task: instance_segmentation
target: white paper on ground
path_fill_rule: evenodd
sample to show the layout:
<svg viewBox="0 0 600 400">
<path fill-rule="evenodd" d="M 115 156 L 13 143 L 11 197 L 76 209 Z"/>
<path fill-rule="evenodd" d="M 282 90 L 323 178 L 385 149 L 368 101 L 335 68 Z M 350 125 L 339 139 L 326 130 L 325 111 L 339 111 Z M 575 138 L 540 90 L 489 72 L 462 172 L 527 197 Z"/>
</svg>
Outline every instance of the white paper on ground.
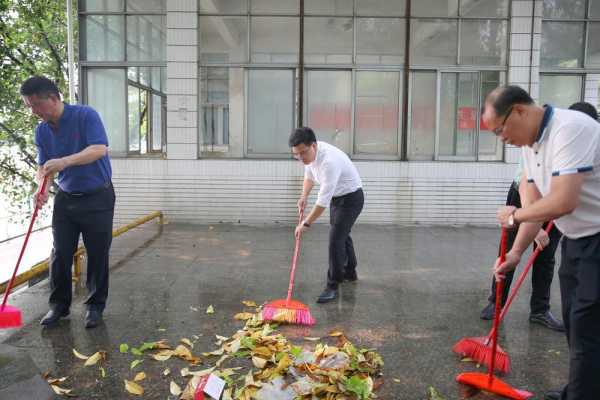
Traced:
<svg viewBox="0 0 600 400">
<path fill-rule="evenodd" d="M 213 374 L 208 377 L 208 380 L 204 388 L 204 393 L 205 393 L 215 399 L 220 399 L 224 389 L 225 381 L 219 377 Z"/>
</svg>

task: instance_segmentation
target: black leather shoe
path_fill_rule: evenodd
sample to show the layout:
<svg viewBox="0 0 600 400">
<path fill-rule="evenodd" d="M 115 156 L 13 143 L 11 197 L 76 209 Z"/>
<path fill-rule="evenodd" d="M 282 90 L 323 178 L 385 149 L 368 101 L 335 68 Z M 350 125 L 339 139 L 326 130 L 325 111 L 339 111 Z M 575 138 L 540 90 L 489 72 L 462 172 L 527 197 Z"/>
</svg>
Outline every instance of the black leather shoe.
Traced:
<svg viewBox="0 0 600 400">
<path fill-rule="evenodd" d="M 94 328 L 99 325 L 102 319 L 102 313 L 98 311 L 93 310 L 89 310 L 86 312 L 85 319 L 85 328 Z"/>
<path fill-rule="evenodd" d="M 40 321 L 40 325 L 47 326 L 53 325 L 57 323 L 60 319 L 69 315 L 69 311 L 64 311 L 52 309 L 47 312 L 47 313 Z"/>
<path fill-rule="evenodd" d="M 344 281 L 353 282 L 357 281 L 358 279 L 358 277 L 355 269 L 349 271 L 348 270 L 344 271 Z"/>
<path fill-rule="evenodd" d="M 327 287 L 324 290 L 319 296 L 317 299 L 317 303 L 326 303 L 335 300 L 337 297 L 337 289 L 335 289 Z"/>
<path fill-rule="evenodd" d="M 543 325 L 552 330 L 560 332 L 564 332 L 565 330 L 564 324 L 556 318 L 553 315 L 549 310 L 544 313 L 530 314 L 529 321 Z"/>
<path fill-rule="evenodd" d="M 495 311 L 495 304 L 490 302 L 482 309 L 480 316 L 481 320 L 492 320 L 494 319 Z"/>
<path fill-rule="evenodd" d="M 545 393 L 544 400 L 561 400 L 561 391 L 550 391 Z"/>
</svg>

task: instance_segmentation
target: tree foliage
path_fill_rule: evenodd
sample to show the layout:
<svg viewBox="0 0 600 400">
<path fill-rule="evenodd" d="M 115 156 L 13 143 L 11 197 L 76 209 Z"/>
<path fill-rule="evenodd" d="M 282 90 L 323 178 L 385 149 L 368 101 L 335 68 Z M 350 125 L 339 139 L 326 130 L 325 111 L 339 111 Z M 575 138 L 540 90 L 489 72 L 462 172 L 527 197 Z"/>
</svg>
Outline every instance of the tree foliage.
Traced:
<svg viewBox="0 0 600 400">
<path fill-rule="evenodd" d="M 62 0 L 49 1 L 45 0 L 0 0 L 0 181 L 0 188 L 17 212 L 27 205 L 36 185 L 34 181 L 36 166 L 36 149 L 34 143 L 34 130 L 39 121 L 25 106 L 19 93 L 20 86 L 24 80 L 33 75 L 43 75 L 55 81 L 62 93 L 66 93 L 68 79 L 66 2 Z"/>
</svg>

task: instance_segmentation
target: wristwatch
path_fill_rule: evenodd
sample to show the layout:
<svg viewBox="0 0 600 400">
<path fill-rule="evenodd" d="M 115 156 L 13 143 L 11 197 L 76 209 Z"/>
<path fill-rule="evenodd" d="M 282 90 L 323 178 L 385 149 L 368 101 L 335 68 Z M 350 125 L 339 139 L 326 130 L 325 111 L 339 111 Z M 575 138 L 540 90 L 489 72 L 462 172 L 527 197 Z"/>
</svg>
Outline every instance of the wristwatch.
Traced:
<svg viewBox="0 0 600 400">
<path fill-rule="evenodd" d="M 312 225 L 305 220 L 303 222 L 303 226 L 308 227 L 309 227 Z"/>
<path fill-rule="evenodd" d="M 516 213 L 517 209 L 515 208 L 511 214 L 509 215 L 508 220 L 508 226 L 510 227 L 514 227 L 516 224 L 515 217 L 514 217 Z"/>
</svg>

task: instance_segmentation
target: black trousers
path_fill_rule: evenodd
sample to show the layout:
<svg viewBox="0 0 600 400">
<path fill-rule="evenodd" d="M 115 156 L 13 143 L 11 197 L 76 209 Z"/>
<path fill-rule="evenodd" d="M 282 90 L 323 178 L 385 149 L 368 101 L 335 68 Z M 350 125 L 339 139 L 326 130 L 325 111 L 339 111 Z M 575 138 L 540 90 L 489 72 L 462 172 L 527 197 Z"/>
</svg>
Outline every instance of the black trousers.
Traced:
<svg viewBox="0 0 600 400">
<path fill-rule="evenodd" d="M 327 278 L 327 285 L 331 288 L 337 288 L 338 284 L 342 282 L 344 277 L 344 271 L 352 272 L 356 269 L 357 261 L 352 239 L 350 235 L 351 229 L 362 210 L 364 203 L 364 194 L 362 188 L 343 196 L 333 198 L 330 207 L 330 224 L 331 226 L 329 234 L 329 268 Z"/>
<path fill-rule="evenodd" d="M 550 309 L 550 294 L 554 271 L 555 261 L 555 253 L 562 235 L 556 227 L 553 227 L 549 234 L 549 244 L 540 252 L 535 261 L 532 268 L 532 293 L 530 301 L 530 312 L 533 314 L 544 313 Z M 520 196 L 518 190 L 518 185 L 513 182 L 509 190 L 507 197 L 506 205 L 514 206 L 520 208 L 521 204 Z M 502 296 L 502 305 L 504 305 L 508 297 L 515 270 L 506 274 L 505 284 Z M 509 251 L 514 243 L 518 230 L 514 229 L 507 231 L 507 251 Z M 493 277 L 492 282 L 490 295 L 488 299 L 490 303 L 495 303 L 495 299 L 496 283 Z M 546 222 L 542 227 L 546 228 Z M 537 247 L 534 243 L 534 249 Z"/>
<path fill-rule="evenodd" d="M 564 239 L 562 245 L 562 253 L 559 274 L 561 289 L 562 309 L 570 355 L 569 381 L 562 394 L 562 400 L 596 400 L 600 398 L 600 233 L 591 236 L 578 239 Z"/>
<path fill-rule="evenodd" d="M 77 248 L 81 233 L 87 254 L 87 276 L 86 285 L 89 292 L 85 302 L 89 310 L 103 311 L 107 300 L 109 280 L 109 251 L 112 240 L 112 227 L 114 211 L 115 196 L 112 184 L 91 194 L 73 195 L 59 191 L 55 198 L 52 220 L 53 238 L 53 248 L 50 261 L 50 282 L 51 292 L 49 300 L 50 308 L 58 310 L 69 310 L 72 300 L 72 272 L 73 256 Z"/>
</svg>

